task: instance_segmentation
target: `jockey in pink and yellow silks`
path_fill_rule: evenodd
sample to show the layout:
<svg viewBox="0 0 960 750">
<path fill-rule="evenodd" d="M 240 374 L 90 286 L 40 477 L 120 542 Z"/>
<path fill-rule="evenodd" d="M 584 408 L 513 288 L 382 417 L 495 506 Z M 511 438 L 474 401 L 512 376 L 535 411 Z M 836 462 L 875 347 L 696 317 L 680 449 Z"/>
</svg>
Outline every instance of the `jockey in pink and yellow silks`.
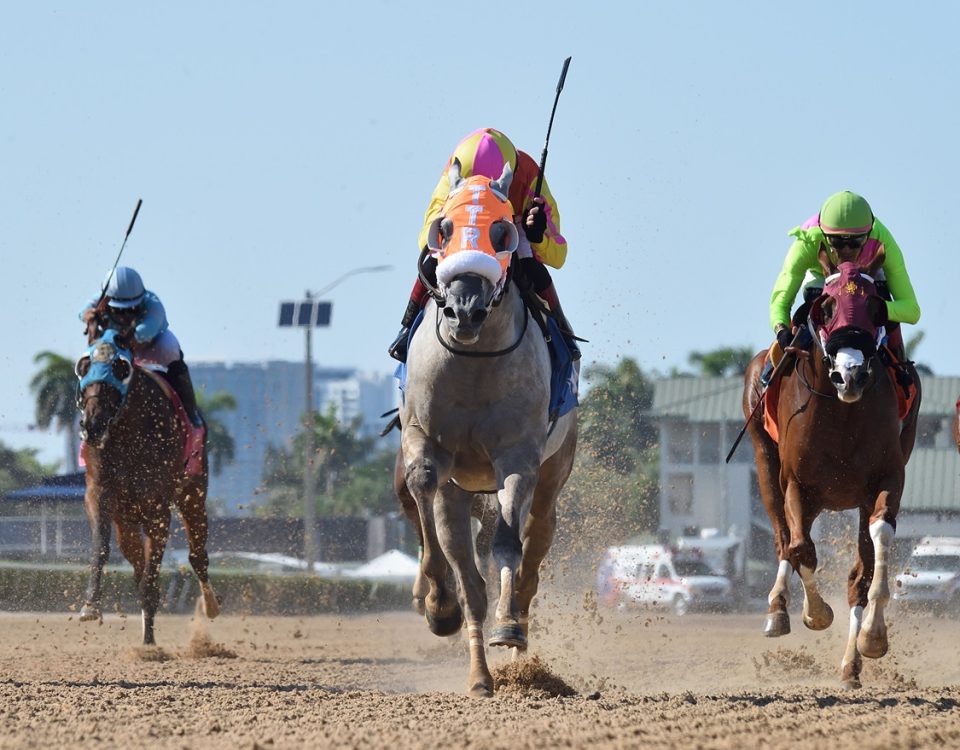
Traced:
<svg viewBox="0 0 960 750">
<path fill-rule="evenodd" d="M 559 211 L 545 179 L 542 184 L 540 197 L 533 198 L 539 167 L 532 157 L 516 148 L 504 134 L 492 128 L 483 128 L 470 134 L 458 143 L 444 166 L 439 180 L 431 196 L 418 239 L 418 248 L 427 248 L 429 228 L 440 215 L 450 190 L 448 171 L 455 159 L 460 163 L 461 175 L 465 178 L 480 175 L 496 180 L 501 176 L 505 163 L 514 170 L 508 196 L 521 241 L 516 252 L 522 273 L 530 280 L 536 293 L 547 302 L 563 330 L 571 330 L 563 312 L 547 266 L 559 269 L 564 264 L 567 254 L 567 243 L 560 231 Z M 411 293 L 398 336 L 389 349 L 391 356 L 405 362 L 409 329 L 428 297 L 427 289 L 418 278 Z M 423 270 L 431 282 L 435 281 L 436 257 L 428 257 L 423 264 Z M 578 360 L 580 353 L 574 338 L 565 336 L 573 357 Z"/>
<path fill-rule="evenodd" d="M 887 324 L 888 344 L 898 359 L 904 359 L 902 334 L 899 323 L 916 323 L 920 316 L 920 308 L 908 274 L 901 249 L 887 228 L 875 217 L 867 201 L 855 193 L 844 191 L 829 196 L 820 212 L 789 232 L 795 239 L 789 250 L 771 295 L 769 316 L 781 349 L 785 349 L 792 341 L 791 324 L 791 307 L 798 291 L 803 285 L 805 303 L 811 302 L 822 290 L 824 282 L 818 254 L 822 247 L 836 266 L 843 261 L 869 261 L 882 249 L 886 257 L 878 275 L 878 289 L 886 288 Z"/>
</svg>

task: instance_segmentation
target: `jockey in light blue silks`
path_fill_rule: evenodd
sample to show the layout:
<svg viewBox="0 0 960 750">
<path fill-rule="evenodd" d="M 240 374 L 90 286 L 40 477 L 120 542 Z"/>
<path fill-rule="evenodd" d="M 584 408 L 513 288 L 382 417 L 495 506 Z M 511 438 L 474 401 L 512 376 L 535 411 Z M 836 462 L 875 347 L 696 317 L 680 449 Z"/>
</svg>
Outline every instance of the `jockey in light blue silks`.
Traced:
<svg viewBox="0 0 960 750">
<path fill-rule="evenodd" d="M 164 308 L 158 296 L 145 288 L 139 274 L 132 268 L 121 266 L 115 269 L 106 286 L 105 295 L 98 309 L 99 295 L 88 303 L 79 315 L 88 326 L 95 322 L 102 329 L 113 329 L 122 334 L 130 334 L 136 362 L 162 372 L 179 397 L 195 430 L 202 430 L 205 426 L 197 405 L 191 378 L 178 340 L 169 327 Z"/>
</svg>

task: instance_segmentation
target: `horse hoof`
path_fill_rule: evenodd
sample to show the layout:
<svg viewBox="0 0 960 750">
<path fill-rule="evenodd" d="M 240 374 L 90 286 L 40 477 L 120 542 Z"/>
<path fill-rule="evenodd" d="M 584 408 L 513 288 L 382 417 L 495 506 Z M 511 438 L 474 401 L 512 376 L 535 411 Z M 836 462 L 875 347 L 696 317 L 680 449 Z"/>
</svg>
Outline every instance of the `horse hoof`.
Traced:
<svg viewBox="0 0 960 750">
<path fill-rule="evenodd" d="M 213 620 L 220 614 L 220 597 L 216 595 L 212 587 L 208 584 L 201 584 L 202 594 L 202 607 L 203 613 L 208 619 Z"/>
<path fill-rule="evenodd" d="M 842 687 L 849 690 L 857 690 L 862 687 L 862 683 L 858 677 L 850 677 L 852 678 L 845 679 L 841 681 Z"/>
<path fill-rule="evenodd" d="M 459 632 L 462 627 L 463 621 L 462 609 L 458 606 L 451 614 L 444 617 L 436 618 L 432 616 L 429 610 L 425 610 L 425 615 L 430 631 L 434 634 L 441 637 L 454 635 Z"/>
<path fill-rule="evenodd" d="M 493 647 L 501 646 L 506 647 L 514 647 L 521 650 L 526 650 L 527 646 L 527 640 L 520 625 L 516 623 L 508 623 L 495 626 L 488 642 L 488 646 Z"/>
<path fill-rule="evenodd" d="M 834 619 L 834 614 L 832 609 L 828 604 L 824 603 L 822 612 L 817 616 L 809 617 L 805 614 L 803 616 L 804 625 L 809 629 L 816 631 L 825 630 L 831 625 Z"/>
<path fill-rule="evenodd" d="M 776 612 L 767 614 L 763 633 L 765 637 L 778 637 L 789 634 L 791 632 L 789 616 L 786 612 Z"/>
<path fill-rule="evenodd" d="M 80 622 L 102 620 L 102 613 L 98 606 L 87 604 L 83 604 L 79 618 Z"/>
<path fill-rule="evenodd" d="M 468 691 L 468 696 L 475 698 L 491 698 L 493 695 L 493 688 L 488 684 L 484 682 L 472 685 Z"/>
<path fill-rule="evenodd" d="M 875 636 L 871 635 L 862 629 L 857 638 L 857 649 L 862 656 L 869 658 L 880 658 L 888 652 L 889 643 L 885 632 Z"/>
</svg>

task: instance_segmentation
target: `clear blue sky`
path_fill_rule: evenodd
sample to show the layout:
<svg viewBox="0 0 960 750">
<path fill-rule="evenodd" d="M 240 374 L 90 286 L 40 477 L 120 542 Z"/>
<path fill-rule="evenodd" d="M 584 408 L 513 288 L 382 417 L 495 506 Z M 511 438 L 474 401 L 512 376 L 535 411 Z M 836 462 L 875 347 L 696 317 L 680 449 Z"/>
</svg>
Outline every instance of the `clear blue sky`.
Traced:
<svg viewBox="0 0 960 750">
<path fill-rule="evenodd" d="M 787 230 L 815 212 L 828 193 L 847 188 L 863 193 L 901 244 L 923 310 L 921 358 L 939 374 L 958 374 L 956 222 L 958 195 L 957 30 L 960 12 L 954 3 L 769 3 L 394 3 L 359 0 L 348 3 L 16 3 L 6 9 L 0 32 L 0 247 L 7 344 L 3 348 L 0 441 L 44 447 L 44 457 L 58 458 L 62 443 L 25 430 L 34 417 L 28 384 L 37 350 L 78 354 L 84 342 L 76 311 L 97 288 L 115 256 L 137 197 L 145 202 L 124 257 L 166 303 L 171 324 L 189 359 L 302 359 L 303 336 L 276 328 L 278 302 L 324 286 L 354 267 L 390 263 L 392 271 L 351 277 L 331 292 L 334 326 L 315 335 L 318 363 L 390 371 L 385 349 L 395 333 L 415 273 L 416 237 L 426 202 L 450 149 L 463 134 L 483 125 L 496 126 L 538 159 L 563 58 L 574 56 L 553 129 L 547 173 L 571 249 L 567 265 L 553 275 L 570 318 L 589 343 L 583 346 L 587 364 L 634 356 L 647 370 L 686 366 L 688 352 L 735 344 L 761 348 L 768 342 L 767 301 L 788 245 Z"/>
</svg>

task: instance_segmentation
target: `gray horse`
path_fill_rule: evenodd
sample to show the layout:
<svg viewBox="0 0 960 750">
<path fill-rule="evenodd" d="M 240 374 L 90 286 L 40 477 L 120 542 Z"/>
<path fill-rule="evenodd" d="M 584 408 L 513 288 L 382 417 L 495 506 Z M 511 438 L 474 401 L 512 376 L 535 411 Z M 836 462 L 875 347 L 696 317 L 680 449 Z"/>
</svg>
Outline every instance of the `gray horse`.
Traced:
<svg viewBox="0 0 960 750">
<path fill-rule="evenodd" d="M 483 628 L 487 607 L 486 584 L 476 564 L 471 529 L 471 510 L 475 493 L 495 491 L 500 505 L 491 551 L 499 574 L 500 590 L 490 645 L 526 649 L 529 607 L 539 584 L 539 569 L 552 541 L 556 524 L 555 501 L 571 470 L 578 437 L 576 409 L 551 424 L 548 418 L 551 366 L 547 345 L 538 325 L 529 325 L 528 314 L 516 286 L 488 271 L 474 272 L 457 267 L 445 276 L 443 260 L 438 269 L 440 305 L 432 298 L 425 308 L 424 319 L 410 343 L 405 401 L 400 413 L 406 484 L 416 503 L 423 540 L 421 571 L 430 586 L 424 601 L 427 622 L 432 632 L 443 637 L 458 632 L 466 618 L 470 657 L 469 693 L 480 696 L 492 696 L 493 683 L 484 652 Z M 488 228 L 494 248 L 502 253 L 514 250 L 516 228 L 504 220 Z M 470 234 L 447 217 L 437 225 L 444 241 Z M 461 180 L 457 163 L 451 170 L 451 195 L 460 187 L 478 191 L 478 177 Z M 512 174 L 507 167 L 499 180 L 487 182 L 497 196 L 506 196 Z"/>
</svg>

